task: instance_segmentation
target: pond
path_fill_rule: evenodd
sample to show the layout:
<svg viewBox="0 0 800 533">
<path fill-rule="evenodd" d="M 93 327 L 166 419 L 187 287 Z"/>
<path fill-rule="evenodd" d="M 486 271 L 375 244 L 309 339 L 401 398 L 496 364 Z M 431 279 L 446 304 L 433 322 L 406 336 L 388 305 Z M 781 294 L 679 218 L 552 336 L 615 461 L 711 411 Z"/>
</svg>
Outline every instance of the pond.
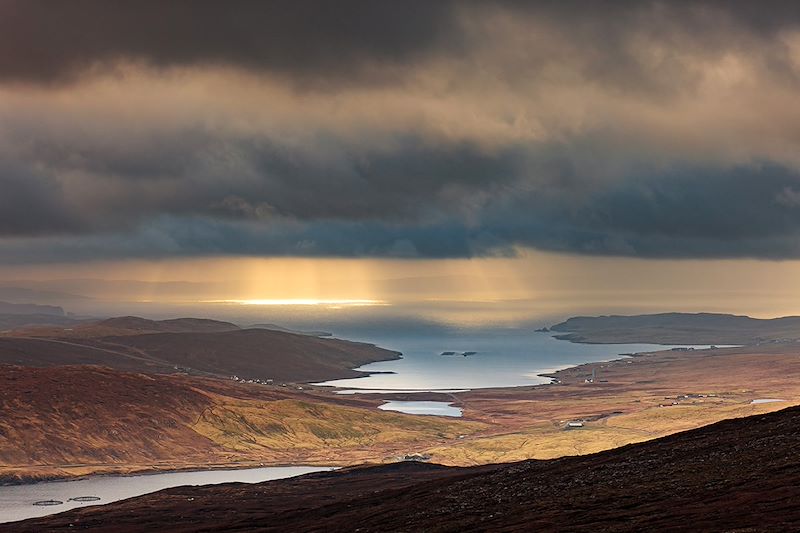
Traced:
<svg viewBox="0 0 800 533">
<path fill-rule="evenodd" d="M 429 401 L 388 401 L 380 406 L 379 409 L 389 411 L 395 411 L 409 414 L 422 415 L 429 415 L 458 417 L 462 417 L 462 408 L 454 407 L 451 402 Z"/>
<path fill-rule="evenodd" d="M 20 485 L 0 486 L 0 523 L 15 521 L 58 513 L 74 508 L 108 503 L 150 493 L 172 487 L 187 485 L 203 485 L 235 482 L 254 483 L 297 476 L 313 472 L 334 470 L 330 467 L 290 466 L 286 467 L 268 467 L 232 470 L 215 470 L 184 472 L 173 472 L 143 475 L 125 476 L 93 476 L 77 480 L 44 482 Z"/>
</svg>

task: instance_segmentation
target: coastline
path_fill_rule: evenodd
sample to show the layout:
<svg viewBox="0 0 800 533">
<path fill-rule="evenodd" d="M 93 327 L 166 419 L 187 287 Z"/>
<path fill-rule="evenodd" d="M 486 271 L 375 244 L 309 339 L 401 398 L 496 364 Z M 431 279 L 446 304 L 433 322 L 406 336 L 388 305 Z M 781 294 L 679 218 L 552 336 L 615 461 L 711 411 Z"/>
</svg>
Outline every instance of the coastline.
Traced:
<svg viewBox="0 0 800 533">
<path fill-rule="evenodd" d="M 175 464 L 165 468 L 155 465 L 109 465 L 108 469 L 100 469 L 88 473 L 65 476 L 54 476 L 46 475 L 26 477 L 12 477 L 2 472 L 8 467 L 0 467 L 0 487 L 22 486 L 53 482 L 67 482 L 106 477 L 133 477 L 159 475 L 163 474 L 214 471 L 226 471 L 249 470 L 263 468 L 277 468 L 308 467 L 331 468 L 335 469 L 352 466 L 350 463 L 334 464 L 337 460 L 333 459 L 329 461 L 312 461 L 300 463 L 273 463 L 255 460 L 226 463 Z M 47 465 L 42 467 L 43 470 L 53 469 L 64 470 L 71 467 L 60 465 Z"/>
<path fill-rule="evenodd" d="M 764 347 L 748 346 L 689 351 L 664 351 L 641 353 L 636 356 L 576 365 L 546 374 L 557 379 L 558 383 L 511 388 L 477 389 L 456 395 L 463 410 L 463 418 L 493 425 L 495 429 L 447 448 L 435 447 L 425 450 L 435 462 L 451 465 L 471 465 L 532 459 L 544 459 L 593 453 L 700 427 L 720 420 L 768 412 L 800 404 L 800 362 L 797 345 L 773 345 Z M 785 402 L 752 404 L 753 399 L 780 398 Z M 567 426 L 570 421 L 578 423 L 577 429 Z M 595 381 L 587 381 L 595 371 Z"/>
<path fill-rule="evenodd" d="M 515 460 L 519 458 L 550 458 L 566 454 L 587 453 L 663 435 L 744 413 L 763 412 L 792 405 L 800 399 L 800 391 L 792 386 L 791 372 L 781 375 L 773 373 L 760 381 L 762 392 L 751 386 L 754 365 L 772 357 L 784 362 L 795 357 L 791 347 L 758 347 L 763 352 L 771 349 L 774 354 L 753 353 L 753 347 L 741 347 L 686 351 L 669 350 L 628 354 L 606 360 L 570 365 L 540 373 L 552 383 L 447 392 L 392 392 L 363 395 L 338 395 L 329 387 L 304 386 L 303 392 L 287 387 L 235 384 L 238 392 L 254 399 L 273 394 L 337 406 L 361 407 L 378 412 L 377 406 L 388 400 L 446 400 L 463 409 L 462 421 L 482 424 L 482 428 L 469 435 L 444 442 L 429 438 L 407 448 L 408 453 L 430 454 L 432 462 L 459 466 Z M 97 475 L 138 475 L 205 470 L 284 466 L 354 466 L 368 462 L 389 462 L 397 460 L 398 452 L 390 453 L 383 447 L 374 448 L 367 454 L 355 453 L 335 447 L 310 454 L 298 454 L 297 460 L 264 458 L 223 461 L 182 462 L 169 460 L 154 464 L 103 464 L 19 466 L 0 467 L 0 477 L 4 484 L 25 484 L 33 482 L 81 479 Z M 645 432 L 625 426 L 626 420 L 640 420 L 632 425 L 644 425 L 644 420 L 664 418 L 657 413 L 667 396 L 700 395 L 714 395 L 700 403 L 680 401 L 680 409 L 691 405 L 695 412 L 668 422 L 657 422 L 655 431 Z M 586 422 L 580 431 L 567 434 L 562 427 L 566 420 L 580 420 Z M 785 397 L 786 403 L 750 405 L 752 398 Z M 217 393 L 228 389 L 230 384 L 206 378 L 205 382 Z M 727 381 L 713 380 L 718 367 L 733 375 Z M 595 383 L 586 382 L 594 370 L 597 374 Z M 724 356 L 730 356 L 722 367 L 718 363 Z M 418 417 L 397 413 L 401 417 Z M 607 423 L 613 416 L 614 424 Z"/>
</svg>

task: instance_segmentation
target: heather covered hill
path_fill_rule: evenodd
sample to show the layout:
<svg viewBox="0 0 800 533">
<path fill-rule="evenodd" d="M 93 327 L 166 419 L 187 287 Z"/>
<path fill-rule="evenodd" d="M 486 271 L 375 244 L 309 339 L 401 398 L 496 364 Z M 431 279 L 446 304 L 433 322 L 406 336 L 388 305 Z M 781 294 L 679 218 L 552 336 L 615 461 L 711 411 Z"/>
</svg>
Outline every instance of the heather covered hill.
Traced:
<svg viewBox="0 0 800 533">
<path fill-rule="evenodd" d="M 38 325 L 31 323 L 26 327 L 20 327 L 5 334 L 9 336 L 41 337 L 62 338 L 95 338 L 111 336 L 135 335 L 166 332 L 179 333 L 219 332 L 239 330 L 239 326 L 228 322 L 202 318 L 182 318 L 162 320 L 152 320 L 134 316 L 123 316 L 99 320 L 85 320 L 80 323 L 59 327 L 55 325 Z"/>
<path fill-rule="evenodd" d="M 173 364 L 210 374 L 291 381 L 314 381 L 326 379 L 330 376 L 344 376 L 355 377 L 363 374 L 352 369 L 372 361 L 393 359 L 399 357 L 397 353 L 368 344 L 336 339 L 324 339 L 305 335 L 260 329 L 253 329 L 214 333 L 165 333 L 120 337 L 109 337 L 104 339 L 105 343 L 122 345 L 160 360 L 168 361 Z"/>
<path fill-rule="evenodd" d="M 168 523 L 173 531 L 466 531 L 686 531 L 797 531 L 800 527 L 800 462 L 796 453 L 800 442 L 800 407 L 772 413 L 724 421 L 706 427 L 593 455 L 462 469 L 406 464 L 346 470 L 254 485 L 233 484 L 202 487 L 179 487 L 101 507 L 92 507 L 1 527 L 0 531 L 37 531 L 86 530 L 123 532 L 148 531 Z"/>
<path fill-rule="evenodd" d="M 202 412 L 213 403 L 210 396 L 180 380 L 166 377 L 152 377 L 141 374 L 120 372 L 98 367 L 79 367 L 30 368 L 0 365 L 0 481 L 27 476 L 26 471 L 36 472 L 37 468 L 50 466 L 45 475 L 60 476 L 59 465 L 124 464 L 155 464 L 179 458 L 188 461 L 215 457 L 213 442 L 190 429 Z"/>
<path fill-rule="evenodd" d="M 229 322 L 203 318 L 182 318 L 162 320 L 151 320 L 133 316 L 109 318 L 100 322 L 96 326 L 120 329 L 126 329 L 132 332 L 150 333 L 161 332 L 181 333 L 194 332 L 214 332 L 231 331 L 241 329 L 236 325 Z"/>
<path fill-rule="evenodd" d="M 439 417 L 416 417 L 375 409 L 381 400 L 345 398 L 287 387 L 275 387 L 179 375 L 149 375 L 88 366 L 66 366 L 46 368 L 0 366 L 0 482 L 60 477 L 110 472 L 122 473 L 193 468 L 257 466 L 261 463 L 342 465 L 394 458 L 421 447 L 437 445 L 480 430 L 483 424 Z"/>
<path fill-rule="evenodd" d="M 144 372 L 171 373 L 177 371 L 228 378 L 235 375 L 245 379 L 266 379 L 295 382 L 316 381 L 359 376 L 364 374 L 352 369 L 371 362 L 398 358 L 398 353 L 368 344 L 265 329 L 241 329 L 234 324 L 206 319 L 188 318 L 160 321 L 153 321 L 135 317 L 122 317 L 67 328 L 51 327 L 11 331 L 0 337 L 0 364 L 36 366 L 91 364 Z"/>
</svg>

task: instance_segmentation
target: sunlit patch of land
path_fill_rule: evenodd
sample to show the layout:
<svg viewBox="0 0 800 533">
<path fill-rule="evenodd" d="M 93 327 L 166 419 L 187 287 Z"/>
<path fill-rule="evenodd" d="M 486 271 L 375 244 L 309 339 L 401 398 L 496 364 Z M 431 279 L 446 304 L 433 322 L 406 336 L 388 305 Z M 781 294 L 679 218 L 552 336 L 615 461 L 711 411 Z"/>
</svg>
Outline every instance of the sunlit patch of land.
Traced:
<svg viewBox="0 0 800 533">
<path fill-rule="evenodd" d="M 468 437 L 453 445 L 433 447 L 425 451 L 436 461 L 456 465 L 465 465 L 513 461 L 532 458 L 542 459 L 591 453 L 695 428 L 722 420 L 778 410 L 800 403 L 800 344 L 764 346 L 688 352 L 660 352 L 611 362 L 582 365 L 552 374 L 561 383 L 530 388 L 479 390 L 458 394 L 465 418 L 506 429 L 496 434 Z M 750 403 L 762 398 L 781 398 L 782 402 Z M 582 427 L 568 428 L 568 422 L 579 422 Z M 594 371 L 594 382 L 586 383 Z"/>
<path fill-rule="evenodd" d="M 416 451 L 418 446 L 429 446 L 432 440 L 444 445 L 463 435 L 473 434 L 484 428 L 485 424 L 438 417 L 407 416 L 369 408 L 340 405 L 308 399 L 287 399 L 270 402 L 221 398 L 202 413 L 192 429 L 228 450 L 263 460 L 311 463 L 353 463 L 391 460 L 410 451 Z"/>
<path fill-rule="evenodd" d="M 161 375 L 124 372 L 93 366 L 40 368 L 4 366 L 0 378 L 0 480 L 7 481 L 72 477 L 93 474 L 268 465 L 307 464 L 343 466 L 371 462 L 394 461 L 407 453 L 445 443 L 484 429 L 484 423 L 449 418 L 412 416 L 378 410 L 380 399 L 347 399 L 297 386 L 272 386 L 182 375 Z"/>
</svg>

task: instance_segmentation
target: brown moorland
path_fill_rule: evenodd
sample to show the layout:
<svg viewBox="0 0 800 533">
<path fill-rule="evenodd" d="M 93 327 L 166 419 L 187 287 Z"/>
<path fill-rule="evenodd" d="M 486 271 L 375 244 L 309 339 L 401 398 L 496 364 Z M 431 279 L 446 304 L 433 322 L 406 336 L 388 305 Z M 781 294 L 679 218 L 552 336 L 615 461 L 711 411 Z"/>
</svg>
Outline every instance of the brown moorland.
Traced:
<svg viewBox="0 0 800 533">
<path fill-rule="evenodd" d="M 466 419 L 506 428 L 505 432 L 474 435 L 449 446 L 425 450 L 437 461 L 454 465 L 469 465 L 534 458 L 547 459 L 561 456 L 591 453 L 699 427 L 725 419 L 773 411 L 800 403 L 800 344 L 789 344 L 688 351 L 664 351 L 573 367 L 551 374 L 558 384 L 529 387 L 473 390 L 456 395 Z M 567 428 L 568 422 L 579 422 L 583 427 Z M 753 400 L 781 400 L 754 404 Z"/>
<path fill-rule="evenodd" d="M 0 470 L 7 479 L 62 477 L 95 473 L 294 463 L 344 465 L 394 460 L 408 453 L 428 454 L 434 462 L 462 466 L 592 453 L 701 426 L 725 419 L 767 412 L 800 403 L 800 352 L 795 344 L 768 348 L 745 348 L 684 352 L 660 352 L 616 361 L 579 366 L 556 373 L 559 384 L 518 388 L 477 390 L 449 395 L 429 394 L 417 398 L 448 400 L 464 409 L 463 419 L 413 416 L 376 410 L 383 400 L 409 398 L 398 394 L 336 395 L 324 389 L 306 385 L 263 385 L 184 375 L 145 375 L 89 366 L 44 368 L 5 367 L 0 392 Z M 779 399 L 784 401 L 752 404 L 756 399 Z M 569 421 L 580 421 L 581 427 L 567 428 Z M 595 383 L 587 383 L 594 369 Z"/>
<path fill-rule="evenodd" d="M 462 393 L 413 395 L 413 399 L 438 399 L 452 402 L 465 411 L 461 420 L 383 412 L 376 409 L 385 399 L 412 399 L 400 394 L 342 396 L 301 382 L 357 374 L 352 368 L 372 360 L 397 357 L 396 353 L 365 344 L 266 330 L 241 330 L 228 323 L 195 319 L 158 322 L 126 317 L 83 328 L 80 336 L 48 338 L 0 337 L 0 361 L 15 364 L 0 371 L 0 472 L 5 479 L 66 477 L 94 473 L 291 463 L 351 465 L 367 461 L 392 461 L 408 453 L 423 453 L 439 463 L 463 466 L 591 453 L 702 426 L 724 419 L 772 411 L 800 402 L 800 344 L 788 343 L 711 350 L 669 351 L 574 367 L 553 374 L 555 385 L 477 390 Z M 267 384 L 233 382 L 232 375 L 273 381 Z M 760 399 L 776 399 L 780 402 L 750 403 Z M 107 336 L 110 327 L 120 334 Z"/>
<path fill-rule="evenodd" d="M 481 423 L 435 417 L 417 417 L 377 410 L 380 400 L 337 397 L 326 393 L 179 375 L 149 375 L 88 366 L 42 368 L 4 366 L 0 368 L 0 482 L 79 476 L 92 473 L 122 473 L 193 468 L 257 466 L 262 463 L 339 465 L 356 464 L 372 460 L 392 460 L 422 446 L 438 445 L 481 429 Z"/>
<path fill-rule="evenodd" d="M 122 370 L 155 373 L 187 372 L 198 375 L 228 378 L 235 375 L 247 379 L 301 382 L 361 376 L 365 374 L 352 369 L 371 362 L 394 359 L 400 354 L 370 344 L 264 329 L 241 329 L 230 323 L 212 320 L 188 318 L 160 321 L 154 321 L 133 317 L 121 317 L 70 328 L 29 328 L 7 332 L 0 337 L 0 363 L 25 366 L 100 365 Z"/>
<path fill-rule="evenodd" d="M 800 462 L 796 453 L 800 442 L 800 408 L 795 407 L 772 413 L 724 421 L 698 429 L 591 455 L 463 469 L 404 463 L 398 465 L 351 469 L 253 485 L 234 484 L 200 487 L 178 487 L 104 506 L 85 508 L 0 527 L 0 531 L 29 532 L 79 530 L 126 532 L 153 531 L 169 523 L 171 531 L 466 531 L 686 531 L 797 531 L 800 527 Z"/>
</svg>

